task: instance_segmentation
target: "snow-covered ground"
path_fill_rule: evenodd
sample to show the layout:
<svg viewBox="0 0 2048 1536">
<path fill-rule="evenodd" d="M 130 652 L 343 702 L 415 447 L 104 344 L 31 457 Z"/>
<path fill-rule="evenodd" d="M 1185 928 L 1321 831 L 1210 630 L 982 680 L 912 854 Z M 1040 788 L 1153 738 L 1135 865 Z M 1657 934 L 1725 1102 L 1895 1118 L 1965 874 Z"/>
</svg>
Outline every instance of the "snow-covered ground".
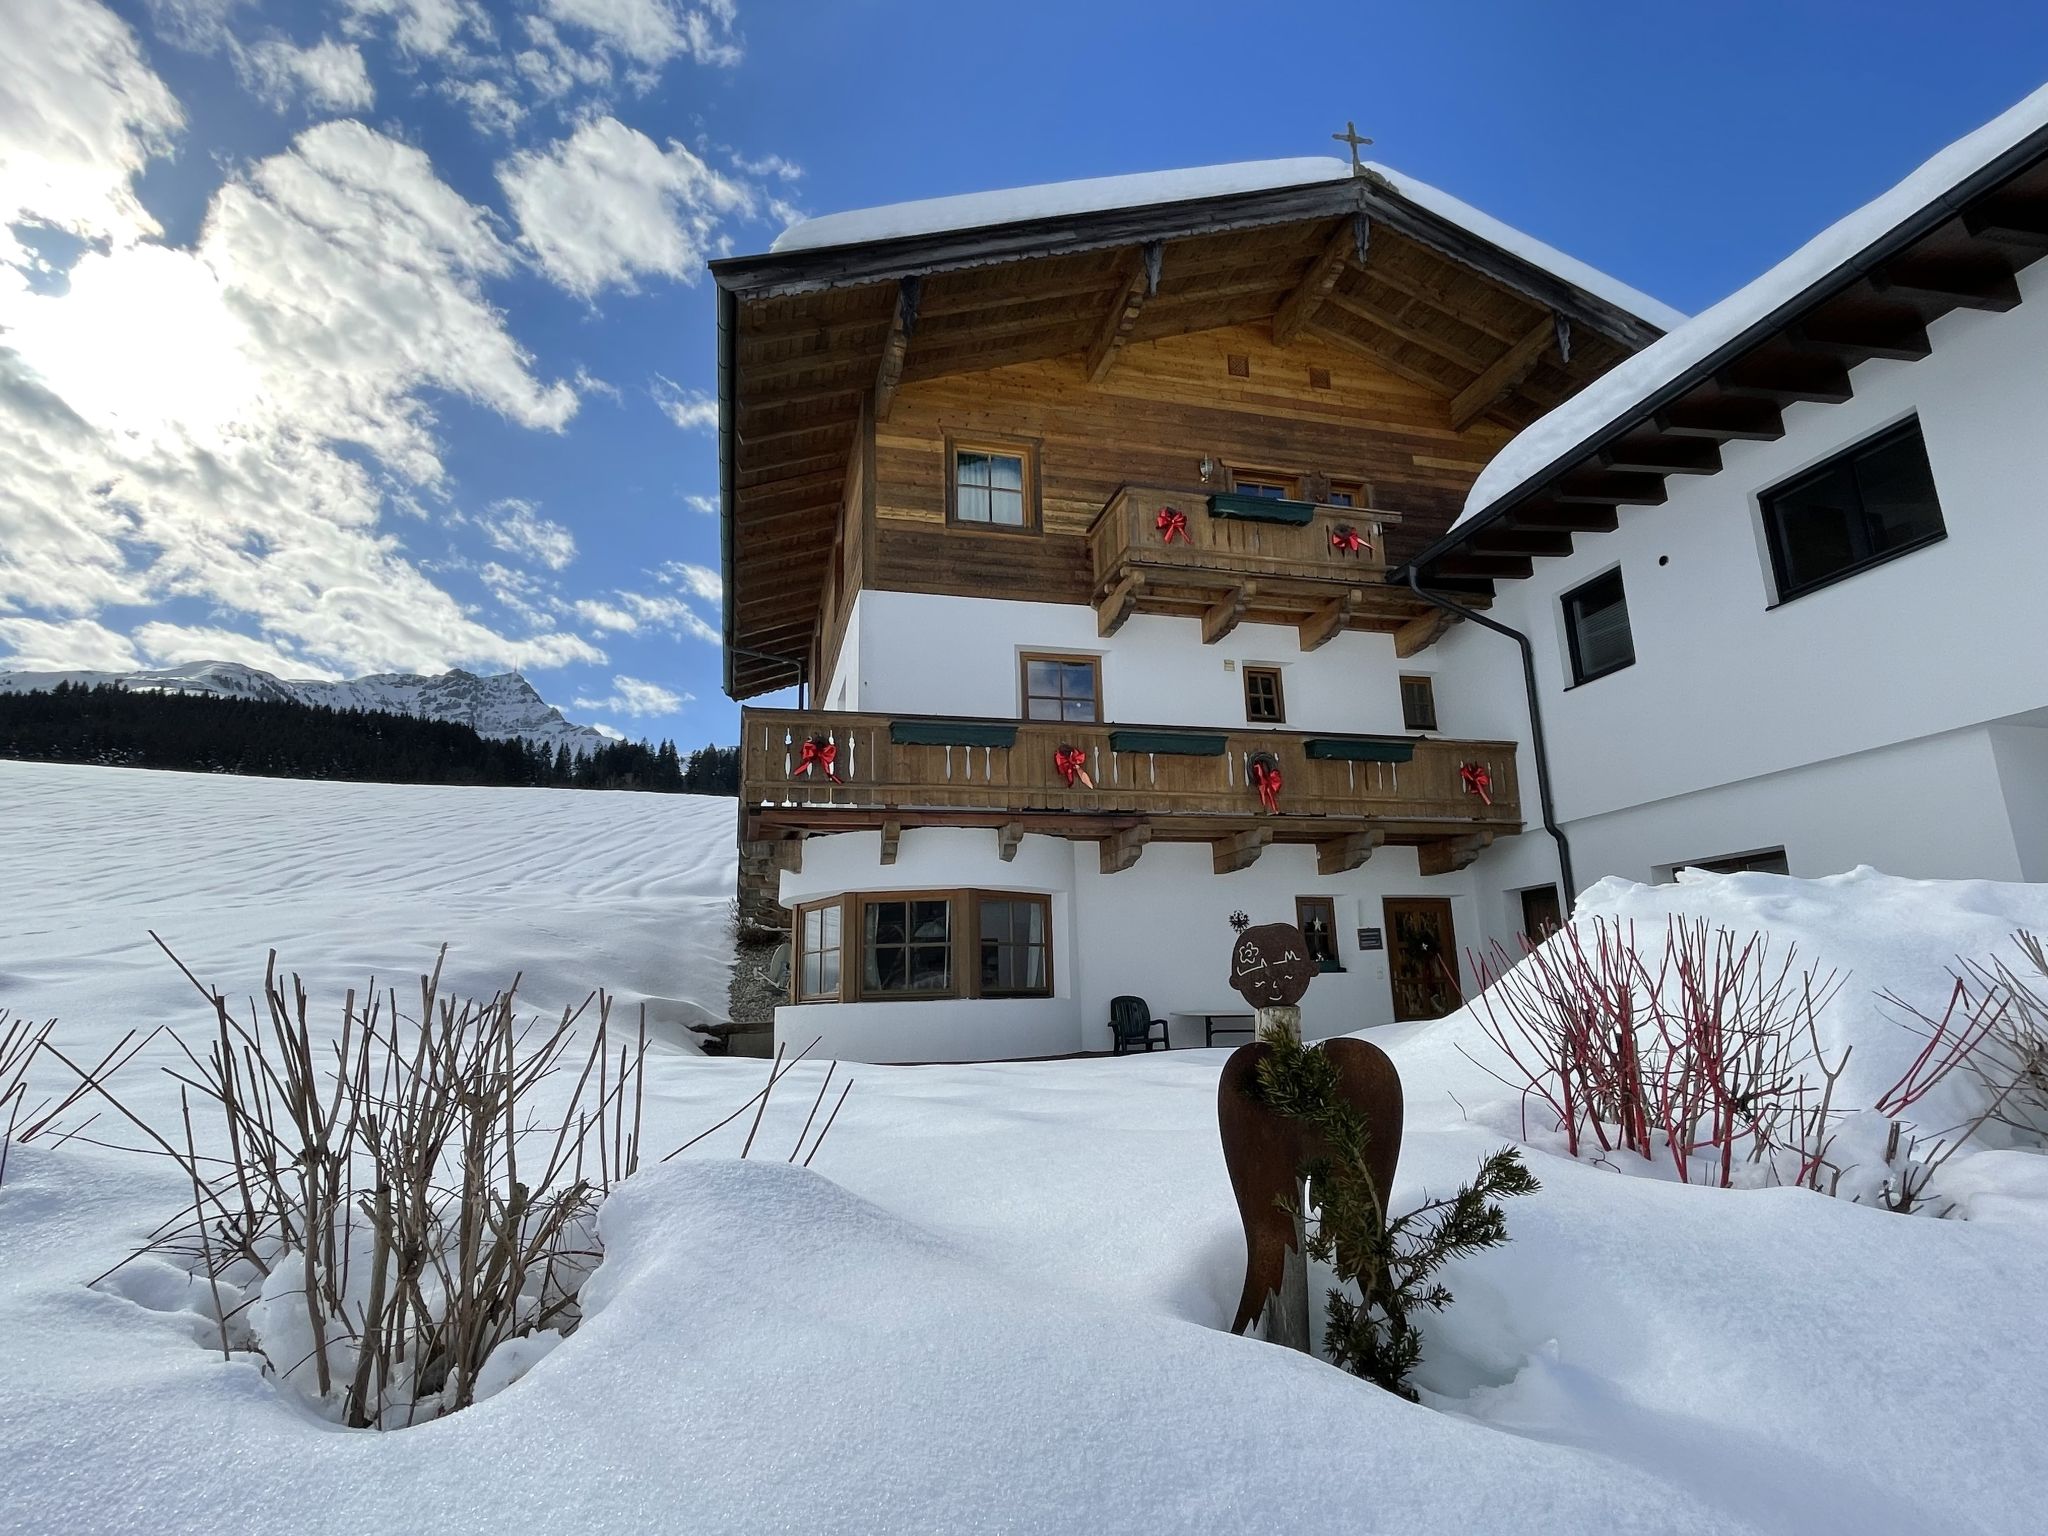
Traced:
<svg viewBox="0 0 2048 1536">
<path fill-rule="evenodd" d="M 776 1096 L 752 1163 L 734 1162 L 745 1120 L 612 1197 L 586 1324 L 501 1393 L 443 1421 L 381 1435 L 334 1428 L 244 1362 L 222 1363 L 176 1277 L 145 1264 L 106 1290 L 85 1287 L 185 1198 L 161 1161 L 82 1145 L 16 1147 L 0 1205 L 0 1530 L 41 1531 L 1532 1531 L 2038 1531 L 2048 1364 L 2037 1297 L 2048 1266 L 2048 1158 L 2014 1151 L 1973 1155 L 1967 1220 L 1911 1219 L 1794 1190 L 1715 1192 L 1529 1152 L 1543 1192 L 1509 1205 L 1510 1245 L 1452 1267 L 1453 1309 L 1427 1324 L 1424 1405 L 1410 1405 L 1313 1360 L 1223 1333 L 1241 1278 L 1240 1239 L 1214 1132 L 1215 1050 L 1116 1060 L 853 1070 L 854 1090 L 811 1171 L 782 1164 L 824 1069 L 801 1065 Z M 733 803 L 665 796 L 330 785 L 0 763 L 0 1006 L 60 1020 L 58 1041 L 95 1056 L 129 1027 L 205 1022 L 146 928 L 232 992 L 254 990 L 270 945 L 329 1003 L 370 972 L 403 982 L 447 939 L 456 983 L 488 990 L 516 968 L 535 1007 L 554 1007 L 601 983 L 676 1020 L 723 999 Z M 1676 907 L 1771 931 L 1851 975 L 1839 1027 L 1885 1052 L 1867 996 L 1884 987 L 1939 1010 L 1947 957 L 1995 950 L 2018 925 L 2048 929 L 2048 889 L 1907 883 L 1864 874 L 1818 883 L 1746 875 L 1655 891 L 1602 887 L 1599 908 L 1649 919 Z M 1458 1053 L 1482 1043 L 1463 1015 L 1382 1038 L 1405 1074 L 1410 1112 L 1395 1206 L 1451 1189 L 1519 1123 L 1514 1099 Z M 729 1111 L 760 1083 L 764 1064 L 700 1058 L 668 1027 L 649 1071 L 647 1146 L 665 1151 Z M 146 1113 L 176 1115 L 156 1049 L 122 1075 Z"/>
</svg>

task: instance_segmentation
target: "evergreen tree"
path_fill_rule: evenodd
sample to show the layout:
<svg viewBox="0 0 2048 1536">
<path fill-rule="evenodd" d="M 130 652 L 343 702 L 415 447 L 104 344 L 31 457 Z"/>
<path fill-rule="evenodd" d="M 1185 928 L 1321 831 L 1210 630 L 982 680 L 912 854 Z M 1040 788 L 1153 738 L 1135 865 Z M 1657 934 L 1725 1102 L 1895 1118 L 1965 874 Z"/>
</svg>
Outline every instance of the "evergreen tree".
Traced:
<svg viewBox="0 0 2048 1536">
<path fill-rule="evenodd" d="M 1308 1256 L 1331 1267 L 1340 1284 L 1327 1294 L 1324 1348 L 1332 1363 L 1413 1401 L 1417 1395 L 1407 1379 L 1421 1358 L 1421 1337 L 1411 1317 L 1417 1309 L 1443 1310 L 1454 1299 L 1437 1275 L 1451 1259 L 1507 1242 L 1505 1218 L 1497 1200 L 1535 1192 L 1540 1187 L 1513 1147 L 1505 1147 L 1483 1160 L 1476 1178 L 1448 1199 L 1434 1200 L 1391 1220 L 1364 1156 L 1372 1131 L 1361 1111 L 1340 1096 L 1335 1065 L 1325 1053 L 1281 1032 L 1258 1066 L 1259 1095 L 1264 1103 L 1321 1131 L 1330 1153 L 1303 1170 L 1309 1180 Z"/>
</svg>

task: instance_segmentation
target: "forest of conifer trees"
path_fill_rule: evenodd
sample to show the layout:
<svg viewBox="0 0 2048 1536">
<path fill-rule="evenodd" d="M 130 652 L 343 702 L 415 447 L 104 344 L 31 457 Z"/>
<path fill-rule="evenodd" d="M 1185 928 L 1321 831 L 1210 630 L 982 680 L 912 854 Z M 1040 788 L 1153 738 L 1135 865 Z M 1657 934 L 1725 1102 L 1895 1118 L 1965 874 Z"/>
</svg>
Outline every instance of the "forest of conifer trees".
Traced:
<svg viewBox="0 0 2048 1536">
<path fill-rule="evenodd" d="M 684 756 L 667 739 L 657 745 L 620 741 L 583 753 L 484 737 L 466 725 L 385 712 L 63 683 L 50 690 L 0 694 L 0 758 L 292 778 L 419 784 L 522 786 L 737 795 L 738 748 L 708 745 Z"/>
</svg>

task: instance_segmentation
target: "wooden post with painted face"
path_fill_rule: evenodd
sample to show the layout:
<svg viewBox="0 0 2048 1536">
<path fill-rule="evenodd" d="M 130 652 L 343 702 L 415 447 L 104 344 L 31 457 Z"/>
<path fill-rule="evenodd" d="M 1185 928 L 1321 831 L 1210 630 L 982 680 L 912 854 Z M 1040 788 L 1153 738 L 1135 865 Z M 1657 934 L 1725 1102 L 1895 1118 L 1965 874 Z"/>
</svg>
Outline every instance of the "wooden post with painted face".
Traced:
<svg viewBox="0 0 2048 1536">
<path fill-rule="evenodd" d="M 1232 949 L 1229 983 L 1255 1010 L 1255 1042 L 1284 1037 L 1300 1042 L 1300 1000 L 1316 973 L 1305 936 L 1292 924 L 1269 924 L 1242 928 Z M 1305 1181 L 1293 1175 L 1292 1243 L 1285 1250 L 1279 1285 L 1266 1299 L 1259 1318 L 1258 1335 L 1267 1341 L 1308 1353 L 1311 1349 L 1305 1242 Z"/>
<path fill-rule="evenodd" d="M 1232 1331 L 1242 1333 L 1256 1323 L 1263 1339 L 1308 1353 L 1311 1347 L 1303 1218 L 1282 1208 L 1306 1209 L 1302 1170 L 1329 1151 L 1319 1132 L 1263 1103 L 1258 1088 L 1258 1065 L 1284 1032 L 1299 1040 L 1299 1000 L 1318 971 L 1301 931 L 1284 923 L 1252 928 L 1240 913 L 1231 955 L 1230 984 L 1257 1010 L 1258 1038 L 1232 1052 L 1218 1078 L 1218 1112 L 1222 1149 L 1246 1236 L 1246 1277 Z M 1369 1177 L 1384 1203 L 1397 1171 L 1404 1103 L 1398 1073 L 1383 1051 L 1368 1041 L 1340 1037 L 1313 1047 L 1328 1056 L 1337 1076 L 1337 1092 L 1365 1115 L 1371 1138 L 1365 1153 Z"/>
</svg>

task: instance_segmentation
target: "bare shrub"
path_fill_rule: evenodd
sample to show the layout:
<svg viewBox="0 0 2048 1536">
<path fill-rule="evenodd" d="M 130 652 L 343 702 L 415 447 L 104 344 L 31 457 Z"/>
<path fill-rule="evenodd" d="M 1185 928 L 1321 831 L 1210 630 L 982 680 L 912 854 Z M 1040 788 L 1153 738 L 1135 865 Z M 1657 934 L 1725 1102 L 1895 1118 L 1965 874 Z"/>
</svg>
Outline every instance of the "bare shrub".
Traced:
<svg viewBox="0 0 2048 1536">
<path fill-rule="evenodd" d="M 1531 1101 L 1548 1106 L 1574 1157 L 1584 1148 L 1650 1160 L 1667 1151 L 1678 1178 L 1732 1185 L 1738 1161 L 1776 1166 L 1780 1150 L 1802 1147 L 1827 1124 L 1825 1105 L 1842 1063 L 1829 1070 L 1821 1063 L 1815 1019 L 1839 984 L 1836 976 L 1797 970 L 1795 947 L 1774 958 L 1768 934 L 1738 935 L 1700 920 L 1670 918 L 1653 961 L 1637 947 L 1635 927 L 1598 919 L 1563 929 L 1514 966 L 1500 945 L 1476 966 L 1485 985 L 1475 1002 L 1481 1030 L 1509 1062 L 1509 1072 L 1476 1063 L 1522 1095 L 1525 1140 Z M 1801 1156 L 1800 1178 L 1818 1177 Z"/>
<path fill-rule="evenodd" d="M 28 1020 L 12 1017 L 6 1009 L 0 1009 L 0 1186 L 4 1186 L 9 1149 L 15 1141 L 27 1093 L 26 1073 L 30 1063 L 47 1039 L 54 1025 L 54 1020 L 32 1025 Z"/>
<path fill-rule="evenodd" d="M 459 1410 L 493 1389 L 492 1354 L 511 1339 L 559 1340 L 581 1321 L 580 1288 L 601 1257 L 595 1218 L 606 1193 L 640 1166 L 647 1039 L 645 1009 L 632 1031 L 614 1028 L 611 997 L 600 989 L 552 1020 L 517 1016 L 517 979 L 486 1001 L 441 996 L 444 949 L 420 983 L 416 1015 L 401 1011 L 397 989 L 346 993 L 338 1036 L 318 1036 L 301 978 L 280 976 L 274 950 L 246 1022 L 157 940 L 207 1002 L 212 1026 L 201 1049 L 171 1033 L 184 1061 L 167 1071 L 180 1085 L 180 1123 L 153 1127 L 115 1092 L 109 1081 L 151 1037 L 126 1037 L 93 1068 L 80 1067 L 39 1036 L 40 1047 L 72 1070 L 78 1085 L 29 1129 L 39 1132 L 80 1099 L 93 1095 L 142 1135 L 183 1173 L 191 1199 L 115 1270 L 146 1256 L 167 1260 L 204 1280 L 222 1354 L 253 1353 L 325 1413 L 352 1427 L 393 1429 Z M 814 1158 L 851 1085 L 846 1083 L 821 1128 L 811 1134 L 834 1072 L 829 1069 L 788 1160 Z M 785 1064 L 779 1053 L 766 1086 L 719 1125 L 756 1110 L 741 1156 L 749 1155 L 775 1084 L 809 1052 Z M 204 1146 L 194 1130 L 195 1108 L 212 1135 Z"/>
</svg>

